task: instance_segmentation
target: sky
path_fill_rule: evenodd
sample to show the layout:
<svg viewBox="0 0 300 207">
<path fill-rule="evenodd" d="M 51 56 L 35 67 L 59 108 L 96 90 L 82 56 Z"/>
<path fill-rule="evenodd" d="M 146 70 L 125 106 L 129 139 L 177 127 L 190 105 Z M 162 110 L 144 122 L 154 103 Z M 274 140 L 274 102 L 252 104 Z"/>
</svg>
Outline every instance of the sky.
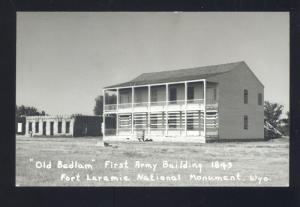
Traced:
<svg viewBox="0 0 300 207">
<path fill-rule="evenodd" d="M 265 86 L 265 100 L 276 102 L 284 105 L 284 112 L 289 111 L 289 13 L 284 12 L 124 12 L 17 12 L 17 54 L 16 77 L 16 105 L 33 106 L 51 115 L 63 114 L 67 115 L 77 113 L 91 115 L 95 104 L 95 98 L 102 93 L 103 87 L 131 80 L 142 73 L 179 69 L 241 61 L 245 61 L 251 69 Z"/>
</svg>

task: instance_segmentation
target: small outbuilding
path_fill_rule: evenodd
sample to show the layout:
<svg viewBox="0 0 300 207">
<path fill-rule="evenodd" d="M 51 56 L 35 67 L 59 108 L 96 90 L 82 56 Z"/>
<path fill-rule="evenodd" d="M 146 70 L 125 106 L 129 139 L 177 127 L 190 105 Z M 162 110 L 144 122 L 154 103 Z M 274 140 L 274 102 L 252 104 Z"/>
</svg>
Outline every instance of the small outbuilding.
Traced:
<svg viewBox="0 0 300 207">
<path fill-rule="evenodd" d="M 102 116 L 73 115 L 67 116 L 58 115 L 56 116 L 27 116 L 26 118 L 25 135 L 30 136 L 64 136 L 71 137 L 92 136 L 102 136 L 101 127 L 102 120 Z"/>
</svg>

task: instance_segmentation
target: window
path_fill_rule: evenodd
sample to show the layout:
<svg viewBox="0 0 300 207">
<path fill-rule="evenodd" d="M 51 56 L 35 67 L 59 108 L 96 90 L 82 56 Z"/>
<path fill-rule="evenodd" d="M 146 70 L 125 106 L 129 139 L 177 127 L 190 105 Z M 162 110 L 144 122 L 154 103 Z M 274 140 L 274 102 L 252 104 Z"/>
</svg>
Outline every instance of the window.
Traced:
<svg viewBox="0 0 300 207">
<path fill-rule="evenodd" d="M 187 93 L 188 91 L 187 95 L 187 99 L 189 99 L 187 100 L 194 99 L 194 87 L 188 87 Z"/>
<path fill-rule="evenodd" d="M 168 122 L 169 126 L 167 126 L 171 129 L 176 129 L 177 126 L 176 119 L 169 119 Z"/>
<path fill-rule="evenodd" d="M 157 90 L 154 89 L 152 92 L 151 97 L 151 102 L 157 102 Z"/>
<path fill-rule="evenodd" d="M 131 101 L 131 96 L 129 92 L 127 91 L 120 93 L 119 103 L 130 103 Z"/>
<path fill-rule="evenodd" d="M 50 123 L 50 135 L 53 135 L 54 133 L 54 122 L 52 120 Z"/>
<path fill-rule="evenodd" d="M 119 114 L 119 129 L 131 129 L 131 115 L 129 114 Z"/>
<path fill-rule="evenodd" d="M 141 103 L 142 101 L 142 95 L 137 93 L 136 92 L 135 101 L 137 103 Z"/>
<path fill-rule="evenodd" d="M 157 124 L 158 126 L 158 121 L 156 116 L 154 119 L 151 119 L 152 124 L 151 122 L 151 128 L 158 128 Z"/>
<path fill-rule="evenodd" d="M 46 128 L 47 122 L 45 121 L 43 121 L 43 130 L 42 128 L 43 132 L 43 135 L 46 135 Z"/>
<path fill-rule="evenodd" d="M 173 87 L 171 88 L 170 89 L 170 95 L 169 98 L 170 96 L 170 101 L 176 101 L 177 99 L 177 88 Z"/>
<path fill-rule="evenodd" d="M 188 117 L 187 122 L 187 129 L 189 130 L 193 130 L 194 128 L 194 119 L 190 117 Z"/>
<path fill-rule="evenodd" d="M 178 111 L 172 111 L 174 112 L 169 112 L 168 115 L 168 127 L 171 129 L 179 129 L 180 125 L 180 112 Z"/>
<path fill-rule="evenodd" d="M 70 133 L 70 122 L 68 120 L 66 123 L 66 133 Z"/>
<path fill-rule="evenodd" d="M 262 105 L 262 93 L 258 93 L 258 105 Z"/>
<path fill-rule="evenodd" d="M 27 131 L 32 132 L 32 122 L 29 122 L 29 130 Z"/>
<path fill-rule="evenodd" d="M 244 91 L 244 104 L 248 104 L 248 91 L 246 88 Z"/>
<path fill-rule="evenodd" d="M 58 123 L 58 133 L 62 133 L 62 122 L 60 120 Z"/>
<path fill-rule="evenodd" d="M 39 133 L 39 122 L 36 122 L 35 125 L 35 133 Z"/>
<path fill-rule="evenodd" d="M 164 113 L 163 112 L 159 112 L 157 113 L 151 113 L 150 116 L 150 120 L 151 126 L 149 127 L 154 128 L 164 128 L 164 121 L 165 121 L 164 117 Z"/>
<path fill-rule="evenodd" d="M 248 128 L 248 116 L 246 115 L 244 115 L 244 129 L 247 130 Z"/>
<path fill-rule="evenodd" d="M 18 125 L 17 132 L 20 133 L 22 132 L 22 123 L 18 123 Z"/>
<path fill-rule="evenodd" d="M 134 126 L 135 128 L 139 128 L 143 129 L 147 127 L 147 113 L 143 113 L 145 112 L 141 113 L 135 113 L 134 116 Z"/>
</svg>

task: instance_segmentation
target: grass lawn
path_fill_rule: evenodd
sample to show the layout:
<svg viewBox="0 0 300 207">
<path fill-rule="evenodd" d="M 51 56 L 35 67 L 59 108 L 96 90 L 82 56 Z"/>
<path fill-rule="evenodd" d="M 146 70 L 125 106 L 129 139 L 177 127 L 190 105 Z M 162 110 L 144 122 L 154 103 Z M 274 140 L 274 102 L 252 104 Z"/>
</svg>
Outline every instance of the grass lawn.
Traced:
<svg viewBox="0 0 300 207">
<path fill-rule="evenodd" d="M 16 141 L 16 186 L 23 186 L 288 186 L 289 174 L 289 138 L 258 142 L 211 143 L 205 144 L 186 143 L 134 142 L 112 142 L 110 146 L 96 146 L 100 138 L 32 138 L 17 136 Z M 69 164 L 73 161 L 73 167 Z M 64 168 L 59 164 L 65 164 Z"/>
</svg>

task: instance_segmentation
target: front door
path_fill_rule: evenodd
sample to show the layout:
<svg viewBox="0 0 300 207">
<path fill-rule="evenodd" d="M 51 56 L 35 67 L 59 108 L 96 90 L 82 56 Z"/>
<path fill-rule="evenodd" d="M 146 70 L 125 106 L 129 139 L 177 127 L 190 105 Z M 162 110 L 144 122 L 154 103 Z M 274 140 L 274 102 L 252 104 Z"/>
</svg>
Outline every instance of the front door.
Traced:
<svg viewBox="0 0 300 207">
<path fill-rule="evenodd" d="M 43 135 L 46 135 L 46 122 L 44 120 L 43 125 L 43 132 L 42 130 Z"/>
<path fill-rule="evenodd" d="M 50 122 L 50 135 L 53 135 L 54 133 L 54 122 Z"/>
</svg>

